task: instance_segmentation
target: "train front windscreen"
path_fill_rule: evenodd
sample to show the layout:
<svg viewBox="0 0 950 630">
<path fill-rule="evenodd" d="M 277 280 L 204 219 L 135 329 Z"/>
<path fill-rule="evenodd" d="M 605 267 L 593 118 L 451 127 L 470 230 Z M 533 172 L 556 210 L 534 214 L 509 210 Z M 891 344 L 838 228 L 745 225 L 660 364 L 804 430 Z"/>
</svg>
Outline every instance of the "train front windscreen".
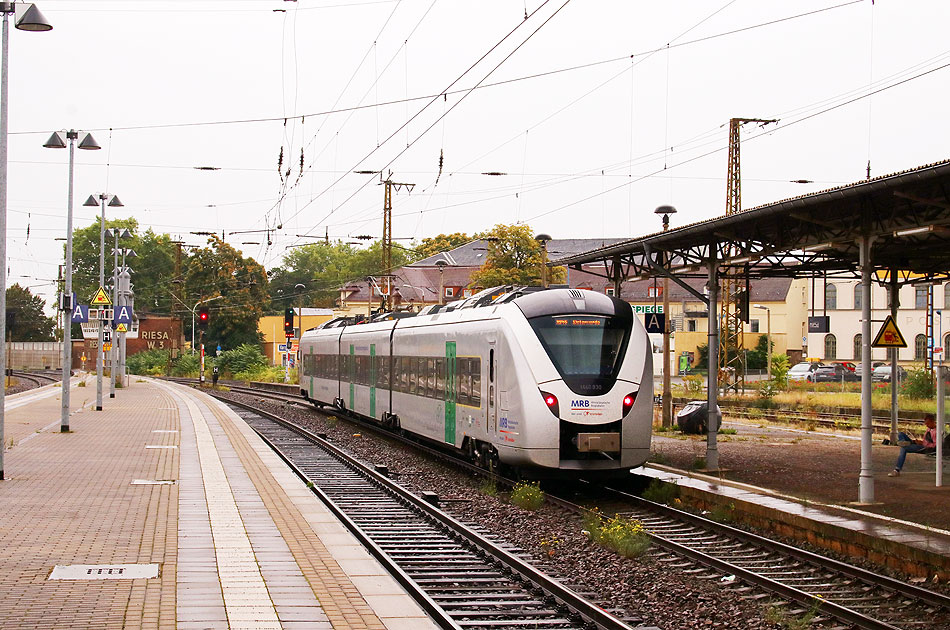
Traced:
<svg viewBox="0 0 950 630">
<path fill-rule="evenodd" d="M 581 395 L 597 395 L 611 390 L 619 371 L 629 338 L 630 322 L 625 318 L 595 315 L 558 315 L 531 318 L 530 323 L 560 375 L 571 390 Z"/>
</svg>

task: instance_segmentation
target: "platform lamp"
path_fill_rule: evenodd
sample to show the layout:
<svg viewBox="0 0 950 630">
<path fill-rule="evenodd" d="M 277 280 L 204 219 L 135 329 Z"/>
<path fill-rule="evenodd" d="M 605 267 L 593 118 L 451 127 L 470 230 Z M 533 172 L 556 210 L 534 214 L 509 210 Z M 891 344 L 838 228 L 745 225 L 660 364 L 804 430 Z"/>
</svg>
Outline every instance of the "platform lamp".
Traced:
<svg viewBox="0 0 950 630">
<path fill-rule="evenodd" d="M 670 362 L 670 344 L 671 322 L 669 314 L 669 279 L 664 275 L 662 288 L 663 296 L 664 327 L 663 334 L 663 384 L 662 407 L 662 427 L 672 427 L 672 404 Z M 668 205 L 661 205 L 655 209 L 655 214 L 662 216 L 662 224 L 664 233 L 669 230 L 669 216 L 677 212 L 674 206 Z"/>
<path fill-rule="evenodd" d="M 552 240 L 551 236 L 545 233 L 535 235 L 535 240 L 541 244 L 542 250 L 541 275 L 542 287 L 546 289 L 548 285 L 546 268 L 547 262 L 547 243 Z"/>
<path fill-rule="evenodd" d="M 444 286 L 444 269 L 448 264 L 444 259 L 440 259 L 434 262 L 437 267 L 438 267 L 440 275 L 439 284 L 439 299 L 438 304 L 443 306 L 445 293 Z"/>
<path fill-rule="evenodd" d="M 0 50 L 2 57 L 0 64 L 0 287 L 6 288 L 6 243 L 7 206 L 8 126 L 9 22 L 9 15 L 15 13 L 16 3 L 3 1 L 0 6 L 3 16 Z M 15 29 L 27 31 L 48 31 L 53 28 L 34 4 L 28 4 L 26 10 L 20 18 L 14 20 Z M 3 456 L 5 387 L 0 385 L 0 480 L 4 480 L 4 461 Z M 4 344 L 0 351 L 0 374 L 6 375 L 6 328 L 5 317 L 0 317 L 0 344 Z M 6 312 L 6 299 L 5 290 L 0 290 L 0 312 Z"/>
<path fill-rule="evenodd" d="M 104 276 L 105 210 L 106 206 L 113 207 L 123 207 L 124 205 L 117 196 L 103 193 L 96 195 L 90 195 L 83 204 L 84 207 L 94 207 L 101 206 L 100 227 L 99 270 L 99 289 L 104 287 Z M 98 326 L 97 373 L 97 384 L 96 411 L 102 411 L 102 385 L 104 352 L 103 354 L 104 321 L 100 315 Z"/>
<path fill-rule="evenodd" d="M 73 234 L 74 158 L 75 147 L 85 150 L 97 150 L 101 148 L 90 133 L 73 130 L 62 132 L 54 132 L 43 146 L 47 148 L 60 149 L 69 148 L 67 205 L 67 213 L 64 290 L 60 298 L 60 310 L 65 314 L 63 329 L 63 350 L 61 410 L 61 432 L 69 432 L 70 388 L 70 382 L 72 358 L 71 347 L 71 313 L 75 306 L 72 302 Z"/>
</svg>

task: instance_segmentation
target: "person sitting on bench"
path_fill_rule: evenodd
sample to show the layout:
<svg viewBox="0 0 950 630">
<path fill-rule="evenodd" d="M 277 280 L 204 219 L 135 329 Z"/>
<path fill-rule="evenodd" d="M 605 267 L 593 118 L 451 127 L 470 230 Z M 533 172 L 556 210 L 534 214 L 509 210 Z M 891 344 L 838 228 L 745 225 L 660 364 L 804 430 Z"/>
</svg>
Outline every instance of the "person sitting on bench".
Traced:
<svg viewBox="0 0 950 630">
<path fill-rule="evenodd" d="M 925 414 L 924 423 L 927 429 L 922 440 L 915 439 L 902 432 L 898 434 L 897 446 L 900 446 L 900 452 L 893 471 L 887 474 L 890 477 L 896 477 L 900 475 L 903 466 L 908 453 L 931 453 L 936 451 L 936 422 L 933 414 Z"/>
</svg>

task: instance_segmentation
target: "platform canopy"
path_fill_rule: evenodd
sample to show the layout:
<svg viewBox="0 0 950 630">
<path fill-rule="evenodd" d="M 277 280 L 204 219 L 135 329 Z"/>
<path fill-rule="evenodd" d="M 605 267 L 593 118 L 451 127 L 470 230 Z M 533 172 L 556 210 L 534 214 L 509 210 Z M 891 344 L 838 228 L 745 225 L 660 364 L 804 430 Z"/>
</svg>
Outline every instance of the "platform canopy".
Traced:
<svg viewBox="0 0 950 630">
<path fill-rule="evenodd" d="M 550 265 L 564 265 L 590 272 L 593 264 L 604 263 L 606 277 L 614 279 L 656 275 L 653 266 L 666 260 L 664 267 L 678 277 L 707 276 L 703 268 L 714 246 L 721 270 L 728 272 L 730 267 L 750 277 L 804 277 L 819 274 L 858 276 L 859 238 L 872 237 L 873 267 L 898 270 L 902 282 L 919 282 L 931 276 L 945 278 L 950 262 L 950 159 L 939 163 L 752 208 L 748 210 L 625 241 L 592 251 L 550 261 Z"/>
</svg>

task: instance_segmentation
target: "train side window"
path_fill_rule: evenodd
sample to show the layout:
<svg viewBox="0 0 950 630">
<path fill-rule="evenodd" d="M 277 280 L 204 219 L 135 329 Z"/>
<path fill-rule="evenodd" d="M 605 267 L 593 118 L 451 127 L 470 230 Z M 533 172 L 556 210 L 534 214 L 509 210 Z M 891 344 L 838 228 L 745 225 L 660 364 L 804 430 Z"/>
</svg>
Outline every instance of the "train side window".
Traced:
<svg viewBox="0 0 950 630">
<path fill-rule="evenodd" d="M 481 403 L 481 367 L 480 358 L 471 358 L 469 363 L 471 379 L 471 385 L 470 404 L 476 407 L 480 407 Z"/>
<path fill-rule="evenodd" d="M 415 357 L 409 357 L 407 361 L 407 371 L 409 375 L 409 388 L 408 393 L 414 396 L 417 392 L 417 386 L 418 380 L 417 363 Z"/>
<path fill-rule="evenodd" d="M 427 384 L 425 396 L 432 398 L 436 398 L 436 373 L 435 358 L 430 358 L 426 360 L 426 376 Z"/>
<path fill-rule="evenodd" d="M 435 384 L 434 397 L 441 400 L 445 400 L 446 360 L 443 358 L 435 358 Z"/>
<path fill-rule="evenodd" d="M 390 358 L 386 356 L 377 356 L 377 386 L 383 389 L 389 389 L 390 386 L 389 381 L 389 364 Z"/>
<path fill-rule="evenodd" d="M 494 349 L 491 349 L 489 355 L 489 383 L 494 383 Z"/>
<path fill-rule="evenodd" d="M 458 380 L 458 403 L 465 405 L 470 405 L 471 385 L 469 359 L 460 359 L 458 372 L 457 376 Z"/>
<path fill-rule="evenodd" d="M 398 391 L 402 393 L 409 393 L 409 376 L 408 361 L 406 357 L 399 357 L 398 368 L 398 380 L 399 382 Z"/>
</svg>

